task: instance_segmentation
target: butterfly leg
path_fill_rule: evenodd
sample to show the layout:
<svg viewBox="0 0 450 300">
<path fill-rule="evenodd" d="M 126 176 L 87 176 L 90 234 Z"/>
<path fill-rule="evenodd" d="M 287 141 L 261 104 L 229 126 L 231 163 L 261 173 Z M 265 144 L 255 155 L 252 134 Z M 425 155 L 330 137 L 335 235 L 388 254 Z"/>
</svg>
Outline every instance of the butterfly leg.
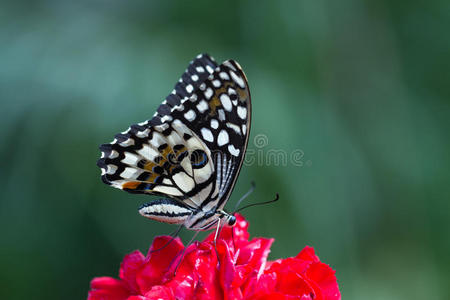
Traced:
<svg viewBox="0 0 450 300">
<path fill-rule="evenodd" d="M 222 219 L 219 219 L 218 222 L 216 229 L 214 240 L 214 247 L 218 261 L 220 264 L 219 254 L 217 248 L 217 240 L 220 236 L 220 234 L 223 228 L 226 224 L 226 222 L 222 222 L 222 225 L 221 222 Z"/>
<path fill-rule="evenodd" d="M 218 237 L 221 226 L 221 219 L 218 219 L 218 223 L 216 229 L 214 240 L 214 244 L 216 244 L 216 241 Z"/>
<path fill-rule="evenodd" d="M 181 253 L 181 257 L 180 257 L 178 262 L 175 268 L 174 274 L 174 278 L 175 276 L 177 271 L 184 257 L 184 255 L 187 249 L 192 243 L 195 239 L 199 232 L 200 231 L 196 231 L 192 238 L 191 239 L 188 243 L 184 248 Z M 169 269 L 172 264 L 172 263 L 176 261 L 177 257 L 176 257 L 170 265 L 169 267 Z"/>
<path fill-rule="evenodd" d="M 153 253 L 161 250 L 168 246 L 178 235 L 182 228 L 183 228 L 184 224 L 181 224 L 175 231 L 170 234 L 171 238 L 168 242 L 161 247 L 157 249 L 153 250 L 152 250 L 148 253 Z"/>
</svg>

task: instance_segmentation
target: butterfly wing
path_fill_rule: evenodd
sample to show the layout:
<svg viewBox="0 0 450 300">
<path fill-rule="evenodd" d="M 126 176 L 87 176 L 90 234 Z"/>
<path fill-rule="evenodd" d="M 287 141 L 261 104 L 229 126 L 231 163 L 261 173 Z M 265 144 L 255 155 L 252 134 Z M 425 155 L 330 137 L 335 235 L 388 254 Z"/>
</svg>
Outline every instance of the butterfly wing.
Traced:
<svg viewBox="0 0 450 300">
<path fill-rule="evenodd" d="M 194 208 L 224 205 L 234 185 L 242 163 L 248 139 L 250 120 L 250 94 L 245 76 L 237 63 L 233 61 L 228 61 L 217 67 L 213 59 L 205 54 L 199 56 L 190 64 L 173 91 L 158 109 L 153 119 L 132 126 L 125 132 L 117 135 L 112 143 L 101 145 L 102 156 L 97 163 L 102 170 L 102 180 L 106 183 L 129 192 L 163 195 L 177 199 Z"/>
<path fill-rule="evenodd" d="M 156 111 L 151 121 L 151 125 L 157 125 L 165 122 L 165 116 L 170 115 L 172 108 L 180 104 L 182 100 L 191 96 L 199 87 L 214 71 L 217 67 L 217 64 L 213 58 L 207 54 L 200 54 L 191 62 L 185 72 L 184 72 L 171 93 L 166 98 Z"/>
<path fill-rule="evenodd" d="M 190 98 L 189 109 L 185 108 L 184 113 L 175 112 L 174 117 L 180 120 L 196 133 L 211 151 L 214 170 L 214 189 L 210 196 L 202 200 L 200 207 L 207 211 L 217 208 L 223 208 L 234 186 L 241 168 L 248 142 L 251 120 L 251 97 L 246 77 L 238 63 L 229 59 L 217 68 Z"/>
</svg>

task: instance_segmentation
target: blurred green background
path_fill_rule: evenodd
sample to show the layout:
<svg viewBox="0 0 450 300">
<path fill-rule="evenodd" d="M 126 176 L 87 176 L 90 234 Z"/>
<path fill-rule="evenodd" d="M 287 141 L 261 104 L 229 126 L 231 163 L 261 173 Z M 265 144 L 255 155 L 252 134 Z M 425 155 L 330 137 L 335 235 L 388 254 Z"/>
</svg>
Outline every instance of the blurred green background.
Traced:
<svg viewBox="0 0 450 300">
<path fill-rule="evenodd" d="M 278 191 L 282 199 L 275 205 L 251 208 L 245 212 L 252 236 L 275 237 L 271 258 L 294 256 L 306 245 L 314 246 L 320 258 L 336 270 L 343 299 L 450 299 L 450 125 L 450 1 L 256 1 L 46 1 L 1 2 L 0 7 L 0 162 L 1 197 L 0 226 L 1 299 L 84 299 L 93 276 L 117 276 L 120 261 L 126 253 L 138 248 L 145 253 L 154 236 L 171 232 L 174 227 L 141 218 L 136 208 L 152 197 L 130 194 L 108 187 L 101 182 L 96 162 L 100 154 L 98 147 L 132 124 L 150 118 L 161 101 L 171 90 L 190 60 L 202 52 L 211 53 L 219 63 L 232 57 L 242 65 L 249 79 L 253 102 L 253 124 L 249 150 L 266 155 L 271 150 L 281 150 L 288 154 L 300 153 L 300 163 L 255 162 L 243 168 L 228 208 L 256 181 L 257 189 L 247 202 L 269 200 Z M 268 144 L 258 148 L 252 139 L 263 134 Z M 186 241 L 193 233 L 184 231 L 182 238 Z"/>
</svg>

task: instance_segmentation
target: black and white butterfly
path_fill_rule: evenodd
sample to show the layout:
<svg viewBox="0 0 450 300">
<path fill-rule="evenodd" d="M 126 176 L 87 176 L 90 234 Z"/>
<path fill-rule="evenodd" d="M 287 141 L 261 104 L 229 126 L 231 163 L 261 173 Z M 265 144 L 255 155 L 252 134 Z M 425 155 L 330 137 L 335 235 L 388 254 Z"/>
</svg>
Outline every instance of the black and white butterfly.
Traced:
<svg viewBox="0 0 450 300">
<path fill-rule="evenodd" d="M 163 198 L 144 204 L 139 210 L 140 214 L 150 219 L 173 224 L 183 224 L 186 228 L 198 231 L 218 227 L 224 222 L 231 226 L 236 222 L 235 216 L 224 211 L 224 207 L 233 189 L 242 165 L 248 142 L 251 117 L 251 98 L 246 76 L 238 63 L 232 60 L 228 60 L 219 65 L 208 54 L 200 54 L 191 62 L 172 92 L 159 107 L 151 120 L 133 125 L 123 133 L 117 134 L 112 143 L 100 145 L 102 155 L 97 164 L 102 170 L 102 179 L 105 183 L 129 192 L 163 196 Z"/>
</svg>

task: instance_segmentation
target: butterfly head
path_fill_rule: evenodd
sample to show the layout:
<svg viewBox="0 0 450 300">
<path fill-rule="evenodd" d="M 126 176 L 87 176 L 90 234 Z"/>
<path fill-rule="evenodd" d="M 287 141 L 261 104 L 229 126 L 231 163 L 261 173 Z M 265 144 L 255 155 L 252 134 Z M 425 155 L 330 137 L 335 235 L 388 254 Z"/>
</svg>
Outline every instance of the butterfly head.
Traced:
<svg viewBox="0 0 450 300">
<path fill-rule="evenodd" d="M 235 218 L 234 214 L 231 214 L 223 210 L 217 210 L 216 214 L 218 218 L 218 219 L 222 220 L 221 223 L 231 227 L 235 225 L 236 223 L 236 216 Z"/>
</svg>

